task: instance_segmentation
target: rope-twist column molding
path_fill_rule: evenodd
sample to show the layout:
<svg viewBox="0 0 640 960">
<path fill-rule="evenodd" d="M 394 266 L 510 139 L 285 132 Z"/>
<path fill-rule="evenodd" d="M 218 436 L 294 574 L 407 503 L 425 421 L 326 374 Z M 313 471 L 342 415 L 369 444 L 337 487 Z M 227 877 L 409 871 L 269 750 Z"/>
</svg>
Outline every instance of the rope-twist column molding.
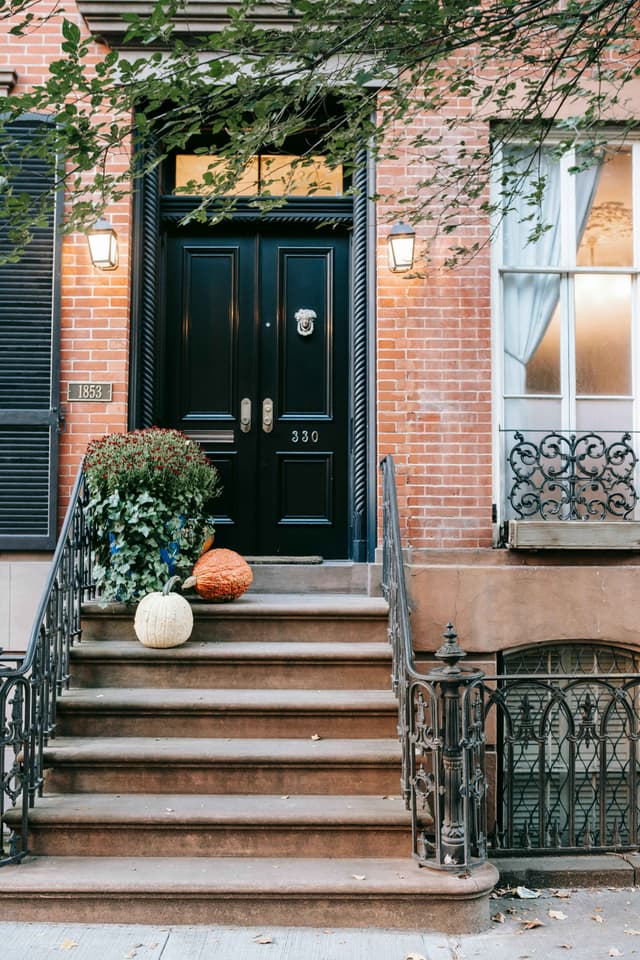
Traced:
<svg viewBox="0 0 640 960">
<path fill-rule="evenodd" d="M 353 559 L 364 560 L 366 548 L 367 474 L 367 257 L 367 200 L 368 190 L 366 156 L 364 152 L 358 158 L 358 163 L 354 179 L 355 192 L 354 203 L 353 253 L 353 320 L 352 343 L 353 399 L 353 537 L 357 555 Z"/>
<path fill-rule="evenodd" d="M 158 255 L 159 233 L 159 170 L 157 166 L 144 177 L 142 242 L 143 246 L 142 269 L 143 285 L 141 299 L 140 377 L 141 381 L 140 403 L 141 427 L 151 427 L 155 421 L 155 389 L 157 374 L 157 329 L 158 297 Z"/>
</svg>

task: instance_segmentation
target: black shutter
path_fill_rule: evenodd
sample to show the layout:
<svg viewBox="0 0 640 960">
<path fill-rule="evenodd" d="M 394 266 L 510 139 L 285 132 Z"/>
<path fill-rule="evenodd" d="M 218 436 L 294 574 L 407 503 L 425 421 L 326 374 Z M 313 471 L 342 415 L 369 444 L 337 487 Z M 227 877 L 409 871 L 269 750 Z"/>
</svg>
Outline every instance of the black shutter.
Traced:
<svg viewBox="0 0 640 960">
<path fill-rule="evenodd" d="M 51 122 L 50 118 L 28 115 L 5 128 L 0 145 L 6 157 L 17 164 L 17 172 L 10 180 L 14 194 L 25 194 L 32 198 L 35 210 L 44 194 L 51 197 L 44 225 L 32 228 L 32 238 L 18 262 L 0 265 L 0 549 L 53 549 L 56 539 L 58 445 L 59 337 L 59 256 L 58 227 L 60 199 L 55 197 L 54 173 L 48 162 L 37 157 L 19 158 L 21 149 L 35 140 Z M 4 257 L 13 247 L 6 223 L 0 222 L 0 253 Z"/>
</svg>

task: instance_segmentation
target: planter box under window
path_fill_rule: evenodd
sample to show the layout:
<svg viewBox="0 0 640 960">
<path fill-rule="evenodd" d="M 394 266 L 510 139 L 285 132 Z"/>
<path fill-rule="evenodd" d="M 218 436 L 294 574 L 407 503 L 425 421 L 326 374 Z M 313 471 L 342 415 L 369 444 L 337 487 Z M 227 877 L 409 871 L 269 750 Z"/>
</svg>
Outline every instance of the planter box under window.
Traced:
<svg viewBox="0 0 640 960">
<path fill-rule="evenodd" d="M 512 549 L 565 549 L 588 550 L 640 550 L 640 521 L 555 521 L 511 520 L 508 526 L 508 546 Z"/>
</svg>

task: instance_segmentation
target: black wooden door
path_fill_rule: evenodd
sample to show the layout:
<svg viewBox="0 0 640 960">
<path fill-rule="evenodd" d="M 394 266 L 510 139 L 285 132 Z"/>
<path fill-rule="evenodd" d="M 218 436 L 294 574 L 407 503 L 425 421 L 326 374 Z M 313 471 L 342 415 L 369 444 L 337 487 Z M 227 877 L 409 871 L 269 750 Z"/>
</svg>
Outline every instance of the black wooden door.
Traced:
<svg viewBox="0 0 640 960">
<path fill-rule="evenodd" d="M 166 289 L 166 422 L 197 438 L 220 471 L 224 487 L 217 520 L 216 543 L 252 555 L 320 555 L 328 559 L 348 556 L 348 410 L 349 242 L 347 233 L 314 231 L 313 236 L 267 226 L 260 232 L 227 228 L 227 233 L 195 235 L 177 232 L 167 240 Z"/>
</svg>

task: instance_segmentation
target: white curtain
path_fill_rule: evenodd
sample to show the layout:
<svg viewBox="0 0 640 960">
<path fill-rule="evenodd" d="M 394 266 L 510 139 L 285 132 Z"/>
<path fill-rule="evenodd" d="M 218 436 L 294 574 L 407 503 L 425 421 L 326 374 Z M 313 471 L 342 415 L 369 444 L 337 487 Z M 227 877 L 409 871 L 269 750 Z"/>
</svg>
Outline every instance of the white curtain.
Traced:
<svg viewBox="0 0 640 960">
<path fill-rule="evenodd" d="M 541 150 L 532 163 L 531 154 L 510 162 L 510 170 L 522 170 L 521 190 L 511 203 L 511 208 L 504 221 L 503 259 L 504 265 L 545 267 L 560 265 L 560 164 L 548 151 Z M 526 367 L 542 340 L 559 301 L 560 278 L 558 274 L 522 274 L 506 274 L 503 287 L 504 338 L 505 344 L 505 393 L 518 395 L 526 392 Z M 601 168 L 594 166 L 576 176 L 576 212 L 578 245 L 587 221 Z M 547 227 L 535 242 L 528 241 L 536 218 Z M 531 198 L 543 179 L 544 189 L 539 203 L 532 203 Z"/>
</svg>

